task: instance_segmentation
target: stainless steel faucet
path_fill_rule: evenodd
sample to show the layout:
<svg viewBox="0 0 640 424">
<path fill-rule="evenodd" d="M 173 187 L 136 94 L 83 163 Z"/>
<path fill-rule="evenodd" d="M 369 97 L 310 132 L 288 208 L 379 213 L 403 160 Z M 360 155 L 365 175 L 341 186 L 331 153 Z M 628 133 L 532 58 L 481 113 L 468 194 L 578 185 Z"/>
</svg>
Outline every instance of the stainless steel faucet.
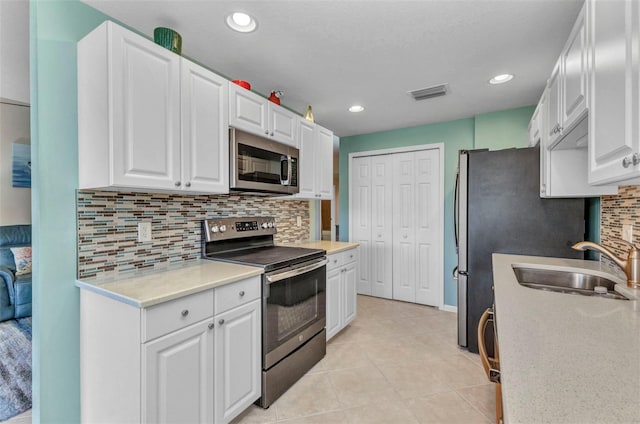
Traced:
<svg viewBox="0 0 640 424">
<path fill-rule="evenodd" d="M 631 288 L 640 288 L 640 250 L 634 245 L 628 242 L 621 240 L 630 247 L 626 260 L 623 258 L 619 257 L 609 248 L 590 241 L 584 241 L 576 243 L 571 247 L 574 249 L 583 251 L 588 250 L 593 250 L 605 255 L 615 262 L 625 273 L 627 278 L 627 286 Z"/>
</svg>

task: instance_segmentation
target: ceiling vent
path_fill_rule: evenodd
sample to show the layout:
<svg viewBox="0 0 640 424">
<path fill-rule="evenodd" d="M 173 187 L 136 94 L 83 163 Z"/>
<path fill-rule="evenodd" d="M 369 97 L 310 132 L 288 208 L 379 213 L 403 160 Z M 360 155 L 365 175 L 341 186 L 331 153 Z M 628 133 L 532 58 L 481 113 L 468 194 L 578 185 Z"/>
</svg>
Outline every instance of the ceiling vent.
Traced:
<svg viewBox="0 0 640 424">
<path fill-rule="evenodd" d="M 448 89 L 448 83 L 442 84 L 430 87 L 409 91 L 408 94 L 412 96 L 414 100 L 418 101 L 419 100 L 423 100 L 435 97 L 442 96 L 446 94 Z"/>
</svg>

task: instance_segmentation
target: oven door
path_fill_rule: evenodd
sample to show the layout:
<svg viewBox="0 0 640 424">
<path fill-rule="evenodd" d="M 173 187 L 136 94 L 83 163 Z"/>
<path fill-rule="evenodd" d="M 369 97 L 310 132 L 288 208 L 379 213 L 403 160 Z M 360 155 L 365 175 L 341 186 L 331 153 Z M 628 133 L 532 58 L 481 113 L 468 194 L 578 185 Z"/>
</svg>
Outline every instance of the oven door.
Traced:
<svg viewBox="0 0 640 424">
<path fill-rule="evenodd" d="M 324 257 L 265 274 L 263 289 L 263 368 L 268 369 L 315 335 L 325 327 L 326 319 L 326 265 L 327 261 Z"/>
</svg>

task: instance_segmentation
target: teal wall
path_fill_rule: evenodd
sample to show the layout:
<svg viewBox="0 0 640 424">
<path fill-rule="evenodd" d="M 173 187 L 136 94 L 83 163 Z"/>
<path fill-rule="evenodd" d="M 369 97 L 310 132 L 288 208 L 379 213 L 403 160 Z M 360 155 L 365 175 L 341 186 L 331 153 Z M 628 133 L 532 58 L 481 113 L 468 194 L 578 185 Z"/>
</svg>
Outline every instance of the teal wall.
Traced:
<svg viewBox="0 0 640 424">
<path fill-rule="evenodd" d="M 77 156 L 77 105 L 76 42 L 104 20 L 106 16 L 78 1 L 55 1 L 31 0 L 30 27 L 32 158 L 33 166 L 32 185 L 32 213 L 34 258 L 33 285 L 33 390 L 34 394 L 33 421 L 43 423 L 80 423 L 79 309 L 79 291 L 74 285 L 77 271 L 76 220 Z"/>
<path fill-rule="evenodd" d="M 515 147 L 524 147 L 528 146 L 528 137 L 527 130 L 529 122 L 535 109 L 535 106 L 529 106 L 509 110 L 494 112 L 475 116 L 475 141 L 474 148 L 477 149 L 487 148 L 493 150 Z"/>
<path fill-rule="evenodd" d="M 535 107 L 524 107 L 516 109 L 479 115 L 471 118 L 376 133 L 340 138 L 339 165 L 340 170 L 339 211 L 340 239 L 347 242 L 349 235 L 349 153 L 415 145 L 439 143 L 444 143 L 444 203 L 444 267 L 443 271 L 444 287 L 444 304 L 457 306 L 457 288 L 451 276 L 452 270 L 457 264 L 453 223 L 453 197 L 456 171 L 458 163 L 458 151 L 462 149 L 487 148 L 494 150 L 510 147 L 525 147 L 527 143 L 527 127 Z"/>
</svg>

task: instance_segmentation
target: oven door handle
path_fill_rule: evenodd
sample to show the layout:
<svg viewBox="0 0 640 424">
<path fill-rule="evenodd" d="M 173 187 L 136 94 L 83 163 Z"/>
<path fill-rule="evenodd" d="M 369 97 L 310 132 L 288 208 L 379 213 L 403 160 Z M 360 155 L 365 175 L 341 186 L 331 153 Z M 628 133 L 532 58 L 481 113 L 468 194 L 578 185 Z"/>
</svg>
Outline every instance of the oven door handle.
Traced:
<svg viewBox="0 0 640 424">
<path fill-rule="evenodd" d="M 329 261 L 325 258 L 321 260 L 313 262 L 307 265 L 303 264 L 302 266 L 282 272 L 267 274 L 266 277 L 268 284 L 271 284 L 281 280 L 297 276 L 314 270 L 325 266 Z"/>
</svg>

